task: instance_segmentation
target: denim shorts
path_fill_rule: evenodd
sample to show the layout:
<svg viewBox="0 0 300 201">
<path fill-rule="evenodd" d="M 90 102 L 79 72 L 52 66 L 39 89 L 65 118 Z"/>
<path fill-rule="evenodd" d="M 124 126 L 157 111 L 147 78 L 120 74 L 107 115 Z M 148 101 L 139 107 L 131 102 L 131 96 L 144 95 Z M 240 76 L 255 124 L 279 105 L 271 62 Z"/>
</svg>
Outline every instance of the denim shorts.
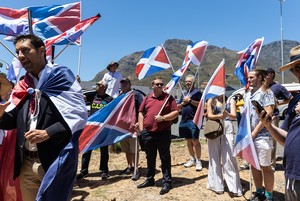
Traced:
<svg viewBox="0 0 300 201">
<path fill-rule="evenodd" d="M 200 131 L 198 127 L 196 126 L 192 120 L 189 120 L 184 122 L 182 121 L 180 122 L 179 129 L 179 135 L 181 138 L 192 139 L 199 139 L 199 135 Z"/>
</svg>

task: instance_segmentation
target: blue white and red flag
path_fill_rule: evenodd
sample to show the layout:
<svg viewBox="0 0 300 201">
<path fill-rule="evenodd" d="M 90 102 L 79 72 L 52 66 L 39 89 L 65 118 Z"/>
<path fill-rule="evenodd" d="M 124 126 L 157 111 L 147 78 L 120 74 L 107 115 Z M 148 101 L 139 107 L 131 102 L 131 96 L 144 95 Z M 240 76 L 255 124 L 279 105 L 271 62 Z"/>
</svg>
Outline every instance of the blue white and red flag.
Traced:
<svg viewBox="0 0 300 201">
<path fill-rule="evenodd" d="M 100 18 L 100 14 L 99 14 L 95 16 L 84 20 L 80 22 L 76 25 L 68 30 L 59 35 L 49 38 L 44 41 L 47 49 L 51 47 L 49 46 L 56 45 L 60 45 L 66 41 L 66 40 L 70 42 L 68 43 L 73 43 L 77 41 L 78 38 L 82 35 L 84 31 L 88 28 L 96 21 Z"/>
<path fill-rule="evenodd" d="M 15 36 L 22 34 L 24 34 L 29 33 L 28 18 L 28 12 L 26 9 L 22 9 L 18 10 L 8 8 L 0 7 L 0 34 L 4 35 Z"/>
<path fill-rule="evenodd" d="M 164 88 L 164 92 L 170 94 L 173 89 L 179 81 L 188 68 L 191 62 L 199 67 L 201 63 L 208 45 L 208 42 L 204 41 L 199 41 L 197 42 L 196 42 L 187 46 L 185 58 L 184 58 L 182 66 L 175 72 L 172 74 L 172 78 L 171 79 Z"/>
<path fill-rule="evenodd" d="M 136 117 L 134 96 L 134 92 L 132 91 L 125 94 L 120 95 L 104 107 L 96 112 L 90 116 L 84 129 L 79 139 L 79 149 L 82 154 L 87 151 L 96 149 L 100 147 L 110 145 L 118 142 L 128 137 L 133 136 L 135 129 L 134 124 L 137 122 Z"/>
<path fill-rule="evenodd" d="M 57 159 L 54 161 L 45 174 L 38 192 L 36 200 L 51 201 L 55 200 L 60 201 L 68 200 L 71 194 L 77 170 L 78 156 L 78 138 L 86 123 L 87 117 L 87 112 L 81 88 L 74 75 L 69 68 L 57 65 L 48 63 L 42 72 L 38 83 L 35 88 L 39 90 L 43 94 L 49 97 L 49 98 L 60 113 L 65 122 L 68 126 L 72 133 L 72 136 L 70 141 L 60 153 Z M 27 95 L 27 91 L 31 86 L 30 76 L 26 74 L 24 79 L 18 82 L 14 89 L 13 88 L 11 103 L 5 111 L 9 111 L 19 104 L 23 97 Z M 10 153 L 10 156 L 14 156 L 14 153 Z M 63 90 L 54 90 L 58 88 Z"/>
<path fill-rule="evenodd" d="M 199 67 L 202 61 L 209 42 L 201 40 L 203 41 L 198 41 L 192 44 L 188 45 L 187 50 L 188 50 L 187 53 L 188 53 L 187 56 L 190 61 L 191 59 L 191 63 Z"/>
<path fill-rule="evenodd" d="M 7 73 L 7 79 L 11 81 L 17 81 L 19 77 L 20 73 L 20 71 L 22 68 L 23 67 L 19 60 L 15 57 L 14 57 L 10 66 Z"/>
<path fill-rule="evenodd" d="M 171 79 L 166 85 L 163 90 L 167 93 L 170 94 L 171 92 L 174 88 L 181 78 L 182 76 L 185 72 L 190 64 L 191 60 L 186 60 L 188 61 L 184 62 L 182 66 L 177 71 L 173 73 Z"/>
<path fill-rule="evenodd" d="M 214 73 L 207 84 L 203 93 L 202 97 L 200 101 L 195 115 L 193 121 L 198 127 L 199 128 L 201 128 L 203 120 L 204 110 L 205 104 L 208 99 L 213 98 L 217 96 L 221 95 L 225 93 L 225 87 L 226 89 L 225 82 L 225 60 L 223 59 Z"/>
<path fill-rule="evenodd" d="M 65 4 L 61 5 L 43 6 L 33 6 L 26 8 L 31 11 L 31 15 L 33 24 L 32 26 L 34 34 L 44 40 L 50 38 L 54 36 L 59 35 L 73 27 L 80 22 L 81 18 L 80 14 L 81 6 L 80 2 L 76 2 L 74 3 Z M 64 44 L 70 43 L 66 40 Z"/>
<path fill-rule="evenodd" d="M 243 85 L 247 88 L 249 87 L 247 79 L 248 79 L 248 72 L 255 68 L 262 46 L 264 39 L 264 37 L 257 39 L 249 45 L 246 49 L 239 52 L 238 51 L 239 56 L 239 60 L 236 66 L 235 73 L 235 74 Z"/>
<path fill-rule="evenodd" d="M 145 50 L 141 58 L 136 67 L 136 75 L 139 80 L 143 79 L 144 78 L 160 71 L 170 68 L 171 66 L 169 59 L 163 45 L 159 45 L 146 50 Z"/>
<path fill-rule="evenodd" d="M 256 151 L 253 142 L 251 134 L 250 120 L 249 103 L 248 101 L 248 106 L 246 103 L 246 107 L 242 115 L 241 120 L 236 138 L 236 144 L 234 148 L 233 154 L 235 157 L 238 156 L 242 158 L 246 161 L 250 163 L 254 168 L 260 170 L 260 166 L 258 160 Z"/>
</svg>

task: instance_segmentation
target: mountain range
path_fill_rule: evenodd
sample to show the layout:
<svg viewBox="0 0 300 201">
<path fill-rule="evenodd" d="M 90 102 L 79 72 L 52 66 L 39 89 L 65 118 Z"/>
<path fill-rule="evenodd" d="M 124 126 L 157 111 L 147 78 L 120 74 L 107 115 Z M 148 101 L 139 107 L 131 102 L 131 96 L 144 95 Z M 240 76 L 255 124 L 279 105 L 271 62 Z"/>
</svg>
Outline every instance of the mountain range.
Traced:
<svg viewBox="0 0 300 201">
<path fill-rule="evenodd" d="M 235 67 L 238 60 L 237 50 L 231 50 L 224 47 L 218 47 L 210 44 L 207 49 L 199 69 L 199 82 L 196 78 L 196 82 L 198 84 L 207 82 L 224 57 L 225 61 L 225 66 L 227 77 L 226 81 L 228 85 L 235 86 L 240 85 L 239 81 L 234 74 Z M 173 72 L 171 68 L 152 75 L 142 80 L 138 80 L 135 75 L 135 69 L 144 51 L 139 51 L 123 57 L 118 61 L 120 65 L 117 70 L 121 73 L 123 77 L 128 77 L 131 81 L 133 85 L 144 86 L 150 86 L 151 81 L 154 76 L 161 76 L 166 84 L 170 80 Z M 281 65 L 281 41 L 276 41 L 263 45 L 257 62 L 256 68 L 264 69 L 270 67 L 274 68 L 276 72 L 275 80 L 281 83 L 282 79 L 282 74 L 278 70 Z M 192 40 L 170 39 L 165 41 L 164 46 L 175 71 L 181 66 L 184 58 L 187 45 L 192 43 Z M 291 48 L 300 44 L 298 41 L 284 40 L 283 45 L 284 64 L 289 63 L 289 53 Z M 85 89 L 89 89 L 98 81 L 102 79 L 107 70 L 105 67 L 103 71 L 98 72 L 92 80 L 88 81 L 82 81 L 82 87 Z M 298 81 L 289 71 L 285 71 L 284 78 L 285 83 L 298 82 Z M 190 74 L 195 74 L 197 69 L 195 65 L 191 65 L 185 75 Z M 181 82 L 185 81 L 181 78 Z"/>
</svg>

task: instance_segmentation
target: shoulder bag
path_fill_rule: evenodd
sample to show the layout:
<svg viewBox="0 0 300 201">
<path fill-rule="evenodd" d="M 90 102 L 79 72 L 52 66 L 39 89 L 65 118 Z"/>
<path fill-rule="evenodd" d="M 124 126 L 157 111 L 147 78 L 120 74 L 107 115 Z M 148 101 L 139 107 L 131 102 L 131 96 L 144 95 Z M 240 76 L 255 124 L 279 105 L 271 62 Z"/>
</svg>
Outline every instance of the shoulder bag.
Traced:
<svg viewBox="0 0 300 201">
<path fill-rule="evenodd" d="M 212 140 L 217 138 L 223 134 L 223 126 L 220 120 L 207 120 L 204 126 L 204 136 L 207 138 Z"/>
</svg>

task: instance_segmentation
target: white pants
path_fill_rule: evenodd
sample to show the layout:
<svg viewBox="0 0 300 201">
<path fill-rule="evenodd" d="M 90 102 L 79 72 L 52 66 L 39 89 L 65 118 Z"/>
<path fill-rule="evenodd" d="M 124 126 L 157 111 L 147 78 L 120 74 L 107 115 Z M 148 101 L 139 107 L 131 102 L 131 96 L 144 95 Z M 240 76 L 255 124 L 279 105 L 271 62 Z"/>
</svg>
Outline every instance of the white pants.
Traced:
<svg viewBox="0 0 300 201">
<path fill-rule="evenodd" d="M 242 194 L 242 188 L 236 159 L 233 155 L 233 147 L 235 138 L 234 133 L 233 126 L 231 121 L 225 121 L 225 128 L 226 134 L 219 137 L 213 140 L 208 140 L 209 161 L 208 180 L 207 184 L 207 188 L 216 192 L 224 192 L 224 179 L 227 185 L 230 192 L 235 193 Z"/>
</svg>

